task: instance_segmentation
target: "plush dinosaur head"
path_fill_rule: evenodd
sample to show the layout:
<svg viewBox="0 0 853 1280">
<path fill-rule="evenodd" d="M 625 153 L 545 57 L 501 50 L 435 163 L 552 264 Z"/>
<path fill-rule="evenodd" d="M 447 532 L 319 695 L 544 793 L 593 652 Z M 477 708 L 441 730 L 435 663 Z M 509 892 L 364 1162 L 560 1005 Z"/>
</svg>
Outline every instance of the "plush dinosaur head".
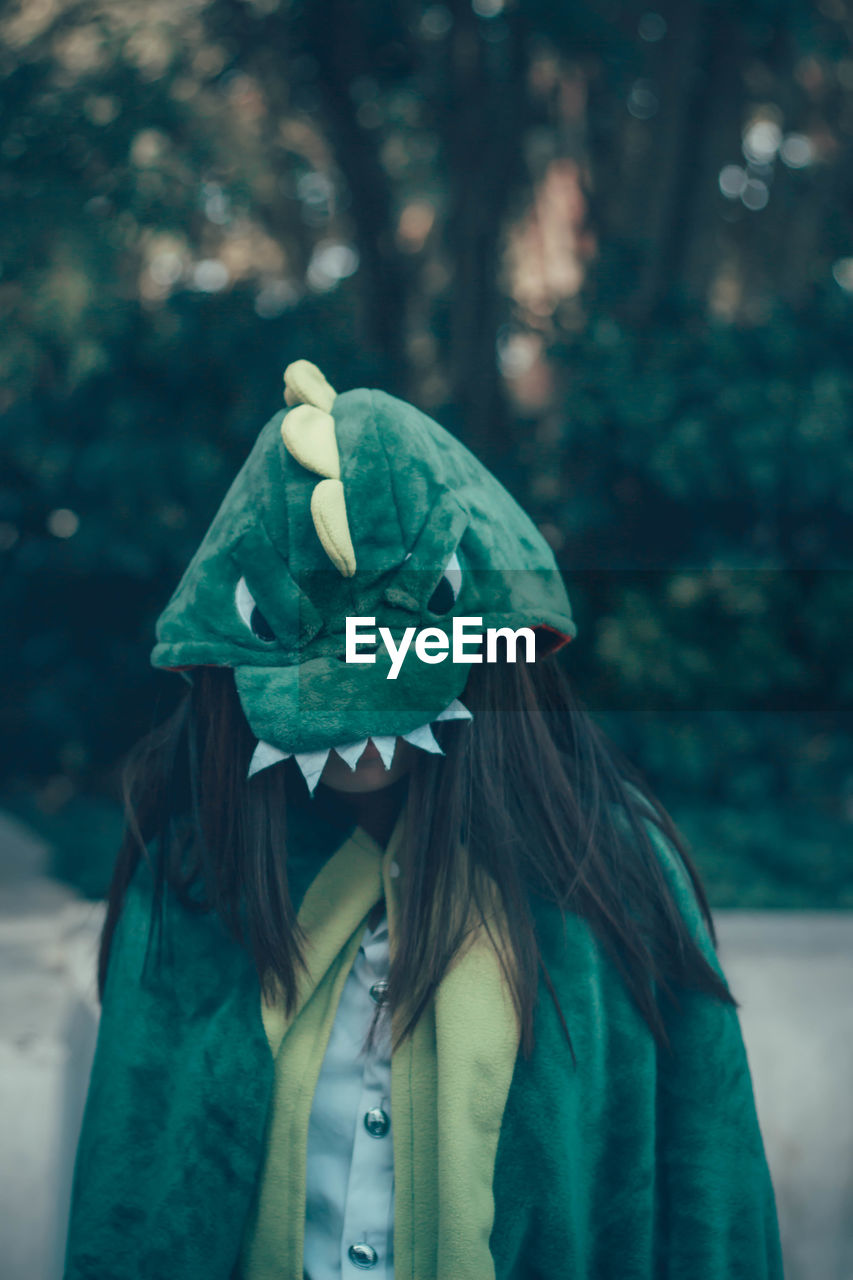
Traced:
<svg viewBox="0 0 853 1280">
<path fill-rule="evenodd" d="M 371 737 L 388 766 L 398 735 L 430 750 L 440 750 L 428 726 L 435 720 L 470 716 L 459 700 L 470 671 L 470 661 L 419 657 L 411 643 L 394 679 L 391 653 L 380 643 L 373 662 L 346 662 L 347 618 L 372 618 L 400 643 L 409 628 L 434 628 L 450 642 L 454 617 L 482 619 L 482 628 L 543 628 L 560 644 L 576 633 L 565 588 L 547 542 L 502 485 L 449 433 L 413 406 L 378 390 L 356 389 L 337 395 L 314 364 L 300 359 L 285 372 L 285 409 L 266 424 L 158 622 L 153 665 L 178 670 L 212 664 L 232 667 L 242 708 L 258 742 L 249 773 L 294 754 L 312 790 L 332 748 L 353 767 Z"/>
</svg>

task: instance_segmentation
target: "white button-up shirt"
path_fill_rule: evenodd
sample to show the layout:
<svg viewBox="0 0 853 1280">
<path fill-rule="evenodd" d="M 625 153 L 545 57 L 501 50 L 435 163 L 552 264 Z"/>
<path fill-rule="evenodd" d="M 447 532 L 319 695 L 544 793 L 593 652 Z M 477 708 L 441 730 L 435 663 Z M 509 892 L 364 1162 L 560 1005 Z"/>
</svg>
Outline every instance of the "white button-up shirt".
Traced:
<svg viewBox="0 0 853 1280">
<path fill-rule="evenodd" d="M 389 962 L 389 935 L 386 915 L 374 929 L 366 929 L 352 969 L 344 985 L 315 1091 L 308 1129 L 304 1280 L 352 1280 L 366 1270 L 377 1280 L 393 1280 L 394 1177 L 390 1090 L 391 1072 L 390 1018 L 381 1016 L 369 1050 L 364 1045 L 383 990 L 375 985 L 387 981 Z"/>
</svg>

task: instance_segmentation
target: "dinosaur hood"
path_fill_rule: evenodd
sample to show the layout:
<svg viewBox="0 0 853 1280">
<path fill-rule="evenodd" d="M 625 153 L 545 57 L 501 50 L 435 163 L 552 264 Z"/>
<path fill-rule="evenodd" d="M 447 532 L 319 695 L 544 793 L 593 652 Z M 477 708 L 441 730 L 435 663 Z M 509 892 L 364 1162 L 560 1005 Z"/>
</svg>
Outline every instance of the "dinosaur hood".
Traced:
<svg viewBox="0 0 853 1280">
<path fill-rule="evenodd" d="M 471 662 L 419 658 L 412 643 L 394 679 L 388 649 L 379 643 L 373 663 L 345 661 L 347 618 L 372 618 L 399 642 L 408 628 L 432 628 L 452 642 L 453 618 L 483 619 L 475 629 L 546 627 L 560 644 L 575 634 L 568 597 L 548 544 L 504 487 L 451 435 L 416 407 L 380 391 L 360 388 L 337 395 L 314 365 L 296 360 L 285 373 L 286 408 L 265 425 L 160 618 L 151 662 L 157 667 L 182 670 L 205 664 L 232 666 L 242 708 L 258 742 L 250 773 L 294 753 L 312 790 L 331 747 L 353 765 L 371 737 L 388 765 L 397 735 L 438 751 L 429 722 L 470 715 L 459 701 Z"/>
</svg>

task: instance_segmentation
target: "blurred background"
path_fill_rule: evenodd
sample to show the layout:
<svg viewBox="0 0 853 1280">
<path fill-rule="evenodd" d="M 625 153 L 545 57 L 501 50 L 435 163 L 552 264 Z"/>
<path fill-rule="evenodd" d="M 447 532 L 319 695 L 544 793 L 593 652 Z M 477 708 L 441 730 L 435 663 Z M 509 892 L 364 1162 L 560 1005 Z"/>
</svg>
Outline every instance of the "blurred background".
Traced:
<svg viewBox="0 0 853 1280">
<path fill-rule="evenodd" d="M 853 529 L 853 2 L 849 0 L 572 0 L 322 0 L 29 0 L 0 7 L 2 210 L 0 214 L 0 599 L 5 692 L 0 719 L 0 802 L 13 831 L 37 842 L 41 871 L 93 900 L 105 891 L 120 826 L 116 766 L 129 745 L 172 708 L 184 684 L 148 668 L 154 622 L 261 426 L 281 404 L 281 372 L 293 358 L 313 359 L 337 388 L 375 384 L 415 402 L 472 446 L 532 514 L 566 571 L 580 634 L 564 657 L 581 698 L 646 774 L 688 837 L 716 908 L 832 913 L 853 907 L 853 670 L 851 664 Z M 851 1280 L 853 1251 L 839 1267 L 796 1274 Z M 745 946 L 759 935 L 762 916 L 750 914 Z"/>
<path fill-rule="evenodd" d="M 56 845 L 56 871 L 93 896 L 104 891 L 116 842 L 115 762 L 179 697 L 183 682 L 148 669 L 154 622 L 263 422 L 280 406 L 282 369 L 294 357 L 312 358 L 339 388 L 375 384 L 416 402 L 483 456 L 535 518 L 565 567 L 581 633 L 565 657 L 580 694 L 647 773 L 690 837 L 716 906 L 853 906 L 853 705 L 851 564 L 853 560 L 853 7 L 842 0 L 676 0 L 651 11 L 642 3 L 361 0 L 30 1 L 1 11 L 3 217 L 0 221 L 0 519 L 2 667 L 9 682 L 0 720 L 0 798 Z"/>
</svg>

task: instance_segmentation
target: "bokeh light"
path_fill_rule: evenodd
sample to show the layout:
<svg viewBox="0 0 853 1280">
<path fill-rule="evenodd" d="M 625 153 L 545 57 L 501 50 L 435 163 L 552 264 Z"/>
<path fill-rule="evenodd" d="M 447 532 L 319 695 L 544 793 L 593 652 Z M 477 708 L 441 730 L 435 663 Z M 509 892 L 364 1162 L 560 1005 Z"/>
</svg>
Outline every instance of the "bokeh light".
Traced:
<svg viewBox="0 0 853 1280">
<path fill-rule="evenodd" d="M 790 133 L 784 137 L 780 145 L 779 152 L 781 159 L 786 166 L 792 169 L 802 169 L 814 163 L 816 156 L 814 144 L 808 136 L 800 133 Z"/>
<path fill-rule="evenodd" d="M 313 251 L 308 267 L 306 278 L 310 287 L 319 292 L 324 292 L 334 288 L 340 281 L 354 274 L 358 270 L 359 256 L 353 245 L 329 241 L 318 244 Z"/>
<path fill-rule="evenodd" d="M 765 208 L 769 200 L 769 188 L 766 182 L 758 178 L 750 177 L 745 182 L 740 197 L 742 202 L 747 209 L 757 212 Z"/>
<path fill-rule="evenodd" d="M 847 257 L 836 260 L 833 264 L 832 269 L 832 275 L 837 284 L 846 292 L 853 293 L 853 257 Z"/>
<path fill-rule="evenodd" d="M 199 261 L 192 267 L 191 276 L 192 284 L 198 290 L 205 293 L 217 293 L 223 290 L 228 286 L 230 277 L 227 267 L 222 261 L 216 258 L 207 258 Z"/>
<path fill-rule="evenodd" d="M 747 172 L 742 166 L 731 164 L 723 167 L 718 178 L 719 186 L 722 193 L 728 199 L 739 199 L 742 195 L 747 182 Z"/>
<path fill-rule="evenodd" d="M 641 39 L 649 43 L 655 43 L 663 39 L 667 31 L 667 23 L 663 15 L 654 11 L 648 11 L 641 16 L 638 23 L 638 33 Z"/>
<path fill-rule="evenodd" d="M 655 87 L 651 81 L 646 79 L 640 79 L 635 82 L 630 91 L 627 101 L 627 108 L 631 115 L 640 120 L 646 120 L 652 118 L 657 112 L 660 105 Z"/>
<path fill-rule="evenodd" d="M 80 523 L 79 516 L 73 511 L 67 508 L 57 508 L 49 513 L 46 522 L 47 529 L 55 537 L 61 539 L 69 539 L 77 533 Z"/>
</svg>

